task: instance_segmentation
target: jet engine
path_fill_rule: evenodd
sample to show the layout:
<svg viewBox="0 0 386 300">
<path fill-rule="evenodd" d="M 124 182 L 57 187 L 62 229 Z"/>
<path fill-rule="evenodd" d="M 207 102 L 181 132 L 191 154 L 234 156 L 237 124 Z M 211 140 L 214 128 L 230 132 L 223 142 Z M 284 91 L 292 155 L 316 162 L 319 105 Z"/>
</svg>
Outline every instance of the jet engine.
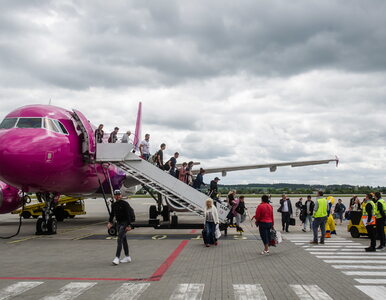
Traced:
<svg viewBox="0 0 386 300">
<path fill-rule="evenodd" d="M 22 206 L 23 203 L 21 194 L 19 189 L 13 187 L 5 183 L 0 181 L 0 214 L 2 214 L 9 213 L 18 208 Z"/>
</svg>

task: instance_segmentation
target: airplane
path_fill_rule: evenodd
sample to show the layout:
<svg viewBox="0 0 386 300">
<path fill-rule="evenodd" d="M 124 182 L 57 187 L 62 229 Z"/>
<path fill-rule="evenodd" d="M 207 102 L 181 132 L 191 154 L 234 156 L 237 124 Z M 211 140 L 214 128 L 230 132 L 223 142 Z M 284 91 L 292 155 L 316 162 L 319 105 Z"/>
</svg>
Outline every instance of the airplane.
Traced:
<svg viewBox="0 0 386 300">
<path fill-rule="evenodd" d="M 94 134 L 95 128 L 81 112 L 75 109 L 69 110 L 51 105 L 45 105 L 37 104 L 18 108 L 6 115 L 0 126 L 0 214 L 8 213 L 22 206 L 25 200 L 26 193 L 35 193 L 38 200 L 45 203 L 42 216 L 36 220 L 36 234 L 55 234 L 57 229 L 57 217 L 61 213 L 55 205 L 60 195 L 92 197 L 109 194 L 116 189 L 121 189 L 127 194 L 134 194 L 140 186 L 138 180 L 127 175 L 125 171 L 113 164 L 99 163 L 95 162 L 96 152 L 96 142 Z M 293 167 L 326 164 L 340 161 L 336 159 L 277 163 L 243 166 L 236 166 L 206 169 L 206 173 L 221 173 L 224 177 L 227 172 L 241 170 L 261 168 L 269 168 L 272 172 L 282 166 L 289 166 Z M 172 211 L 185 211 L 164 198 L 167 205 L 163 206 L 162 197 L 154 197 L 158 205 L 158 214 L 162 214 L 161 209 L 167 210 L 167 215 Z M 136 143 L 139 139 L 141 122 L 141 102 L 137 114 Z M 154 215 L 154 206 L 149 209 Z"/>
</svg>

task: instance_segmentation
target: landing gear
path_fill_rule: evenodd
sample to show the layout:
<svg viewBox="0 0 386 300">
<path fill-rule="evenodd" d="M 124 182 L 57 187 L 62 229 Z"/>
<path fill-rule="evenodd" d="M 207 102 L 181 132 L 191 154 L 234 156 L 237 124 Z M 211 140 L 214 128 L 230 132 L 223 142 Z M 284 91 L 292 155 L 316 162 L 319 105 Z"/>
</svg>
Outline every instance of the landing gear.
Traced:
<svg viewBox="0 0 386 300">
<path fill-rule="evenodd" d="M 162 212 L 161 214 L 163 218 L 163 221 L 166 222 L 170 221 L 170 211 L 168 206 L 166 205 L 164 206 L 163 207 Z"/>
<path fill-rule="evenodd" d="M 155 205 L 151 205 L 149 209 L 149 218 L 152 219 L 156 219 L 158 215 L 157 208 Z"/>
<path fill-rule="evenodd" d="M 54 209 L 55 201 L 58 199 L 59 195 L 51 193 L 37 193 L 37 198 L 40 199 L 46 203 L 45 207 L 43 208 L 42 217 L 37 219 L 36 230 L 36 235 L 47 235 L 56 234 L 57 230 L 57 221 L 54 215 Z"/>
</svg>

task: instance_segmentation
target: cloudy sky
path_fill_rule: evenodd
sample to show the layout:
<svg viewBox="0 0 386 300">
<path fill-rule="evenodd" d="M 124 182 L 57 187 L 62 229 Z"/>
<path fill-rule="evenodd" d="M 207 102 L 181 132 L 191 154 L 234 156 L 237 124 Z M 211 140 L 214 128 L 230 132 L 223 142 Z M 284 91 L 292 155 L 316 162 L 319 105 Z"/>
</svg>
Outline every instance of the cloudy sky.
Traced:
<svg viewBox="0 0 386 300">
<path fill-rule="evenodd" d="M 143 131 L 151 134 L 152 152 L 164 141 L 167 145 L 167 156 L 178 150 L 182 155 L 181 161 L 190 159 L 200 161 L 203 166 L 222 166 L 283 161 L 325 159 L 338 155 L 341 160 L 339 169 L 332 165 L 301 168 L 280 168 L 276 173 L 260 170 L 229 173 L 221 183 L 304 183 L 385 185 L 386 107 L 386 1 L 318 1 L 314 0 L 274 1 L 241 0 L 237 1 L 139 1 L 1 0 L 0 5 L 0 119 L 17 106 L 39 103 L 47 104 L 51 98 L 54 105 L 81 110 L 95 124 L 104 123 L 108 132 L 117 124 L 122 130 L 133 129 L 138 101 L 143 101 Z M 213 177 L 207 174 L 206 181 Z"/>
</svg>

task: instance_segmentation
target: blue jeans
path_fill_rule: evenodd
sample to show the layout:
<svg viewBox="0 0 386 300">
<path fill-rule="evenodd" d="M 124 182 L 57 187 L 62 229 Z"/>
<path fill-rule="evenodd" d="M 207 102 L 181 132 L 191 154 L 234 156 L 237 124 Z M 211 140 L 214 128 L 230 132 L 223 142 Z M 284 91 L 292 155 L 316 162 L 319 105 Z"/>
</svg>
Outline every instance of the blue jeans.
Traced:
<svg viewBox="0 0 386 300">
<path fill-rule="evenodd" d="M 304 223 L 304 230 L 306 230 L 309 223 L 310 230 L 312 230 L 312 215 L 306 215 L 306 217 Z"/>
<path fill-rule="evenodd" d="M 204 238 L 204 243 L 207 244 L 214 244 L 216 240 L 215 238 L 215 234 L 216 224 L 213 222 L 207 222 L 205 223 Z"/>
<path fill-rule="evenodd" d="M 260 235 L 264 244 L 265 245 L 269 244 L 270 238 L 270 231 L 272 227 L 272 223 L 269 223 L 261 222 L 259 223 L 258 223 Z"/>
</svg>

